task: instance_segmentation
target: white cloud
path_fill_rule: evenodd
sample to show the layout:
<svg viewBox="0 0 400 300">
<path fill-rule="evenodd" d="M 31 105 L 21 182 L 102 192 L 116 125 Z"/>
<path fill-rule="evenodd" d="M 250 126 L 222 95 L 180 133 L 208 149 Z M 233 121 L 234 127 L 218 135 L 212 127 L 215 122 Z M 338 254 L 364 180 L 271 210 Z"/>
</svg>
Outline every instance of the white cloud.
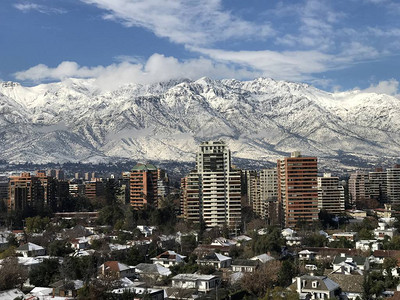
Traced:
<svg viewBox="0 0 400 300">
<path fill-rule="evenodd" d="M 166 38 L 176 43 L 194 45 L 204 45 L 219 41 L 235 38 L 248 39 L 253 37 L 264 38 L 273 35 L 274 31 L 268 23 L 262 24 L 255 24 L 241 19 L 222 9 L 221 0 L 138 0 L 134 1 L 128 0 L 80 0 L 88 4 L 92 4 L 108 12 L 103 18 L 110 20 L 120 21 L 126 26 L 134 26 L 146 28 L 158 36 Z"/>
<path fill-rule="evenodd" d="M 18 3 L 13 6 L 24 13 L 26 13 L 32 11 L 37 11 L 44 14 L 60 14 L 65 13 L 67 12 L 63 9 L 45 6 L 46 5 L 41 5 L 33 3 L 28 3 L 24 2 L 26 3 Z"/>
<path fill-rule="evenodd" d="M 266 50 L 260 51 L 229 51 L 214 49 L 192 48 L 193 51 L 197 51 L 210 57 L 215 60 L 223 62 L 234 63 L 250 69 L 257 70 L 263 75 L 277 79 L 285 79 L 299 81 L 303 81 L 311 78 L 311 74 L 323 72 L 328 70 L 333 67 L 334 56 L 333 56 L 316 51 L 289 51 L 279 52 Z"/>
<path fill-rule="evenodd" d="M 366 89 L 363 90 L 363 92 L 368 92 L 382 94 L 386 94 L 398 97 L 399 98 L 400 97 L 399 90 L 399 83 L 398 81 L 394 79 L 389 79 L 391 80 L 381 81 L 375 85 L 371 84 L 371 86 Z"/>
<path fill-rule="evenodd" d="M 208 76 L 214 78 L 253 78 L 261 75 L 261 73 L 256 71 L 250 71 L 245 68 L 237 68 L 220 63 L 216 63 L 209 59 L 202 58 L 180 61 L 173 57 L 168 57 L 158 54 L 154 54 L 143 64 L 135 64 L 127 61 L 107 66 L 88 67 L 80 66 L 75 62 L 66 61 L 53 68 L 41 64 L 24 71 L 16 72 L 15 76 L 18 80 L 38 82 L 42 81 L 63 80 L 69 78 L 94 78 L 97 85 L 103 89 L 114 89 L 122 85 L 130 83 L 152 83 L 174 79 L 182 78 L 197 79 L 204 76 Z"/>
</svg>

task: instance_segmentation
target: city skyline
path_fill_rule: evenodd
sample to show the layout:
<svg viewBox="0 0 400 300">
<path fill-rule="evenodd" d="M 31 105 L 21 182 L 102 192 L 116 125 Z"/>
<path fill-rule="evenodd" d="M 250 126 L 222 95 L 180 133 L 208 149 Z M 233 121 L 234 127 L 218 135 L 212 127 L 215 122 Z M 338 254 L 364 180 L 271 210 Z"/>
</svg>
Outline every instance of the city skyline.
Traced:
<svg viewBox="0 0 400 300">
<path fill-rule="evenodd" d="M 7 1 L 0 12 L 1 38 L 5 42 L 2 48 L 4 59 L 0 64 L 0 80 L 18 81 L 25 85 L 34 85 L 45 82 L 58 81 L 69 77 L 95 78 L 103 88 L 114 87 L 116 82 L 123 84 L 132 82 L 143 83 L 155 82 L 185 77 L 195 80 L 204 76 L 218 79 L 223 78 L 252 79 L 260 76 L 299 82 L 307 82 L 327 91 L 361 89 L 394 95 L 398 95 L 398 52 L 400 45 L 396 40 L 399 35 L 399 24 L 400 4 L 387 0 L 362 0 L 327 2 L 315 1 L 243 2 L 235 1 L 204 1 L 200 3 L 189 1 L 111 1 L 105 0 L 59 1 L 55 2 L 40 0 L 36 1 Z"/>
</svg>

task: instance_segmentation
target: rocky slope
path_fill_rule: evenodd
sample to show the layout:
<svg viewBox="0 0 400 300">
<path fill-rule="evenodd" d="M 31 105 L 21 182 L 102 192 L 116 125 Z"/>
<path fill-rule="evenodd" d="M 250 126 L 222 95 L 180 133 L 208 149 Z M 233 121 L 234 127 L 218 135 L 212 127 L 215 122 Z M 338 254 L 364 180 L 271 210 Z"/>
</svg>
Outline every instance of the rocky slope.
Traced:
<svg viewBox="0 0 400 300">
<path fill-rule="evenodd" d="M 128 85 L 111 92 L 103 92 L 97 89 L 93 81 L 72 79 L 57 83 L 44 84 L 32 87 L 26 87 L 10 82 L 0 83 L 0 148 L 1 158 L 14 162 L 59 162 L 72 161 L 95 162 L 113 159 L 193 161 L 197 143 L 203 140 L 222 139 L 228 143 L 235 157 L 240 160 L 274 161 L 294 150 L 299 150 L 308 155 L 318 156 L 323 164 L 332 169 L 367 163 L 378 164 L 393 164 L 399 155 L 400 145 L 400 99 L 386 95 L 355 91 L 339 93 L 328 93 L 308 85 L 262 78 L 250 81 L 200 79 L 195 81 L 184 80 L 148 85 Z"/>
</svg>

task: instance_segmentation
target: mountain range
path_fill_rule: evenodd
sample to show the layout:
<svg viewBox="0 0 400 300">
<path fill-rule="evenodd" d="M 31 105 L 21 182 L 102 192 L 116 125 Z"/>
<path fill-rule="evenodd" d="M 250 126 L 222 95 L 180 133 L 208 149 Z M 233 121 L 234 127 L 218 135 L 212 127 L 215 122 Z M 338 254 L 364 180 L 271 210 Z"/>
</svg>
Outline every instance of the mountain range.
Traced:
<svg viewBox="0 0 400 300">
<path fill-rule="evenodd" d="M 112 91 L 100 90 L 93 79 L 71 79 L 29 87 L 12 82 L 0 82 L 0 148 L 1 158 L 13 162 L 99 162 L 128 159 L 135 160 L 193 162 L 198 143 L 205 140 L 223 140 L 227 142 L 237 163 L 247 162 L 247 165 L 270 166 L 278 159 L 296 150 L 319 158 L 321 166 L 331 170 L 364 166 L 391 165 L 398 161 L 400 146 L 400 99 L 384 94 L 366 93 L 358 90 L 332 93 L 320 90 L 307 84 L 279 81 L 267 78 L 260 78 L 250 81 L 201 79 L 194 81 L 184 79 L 147 85 L 141 84 L 129 84 Z"/>
</svg>

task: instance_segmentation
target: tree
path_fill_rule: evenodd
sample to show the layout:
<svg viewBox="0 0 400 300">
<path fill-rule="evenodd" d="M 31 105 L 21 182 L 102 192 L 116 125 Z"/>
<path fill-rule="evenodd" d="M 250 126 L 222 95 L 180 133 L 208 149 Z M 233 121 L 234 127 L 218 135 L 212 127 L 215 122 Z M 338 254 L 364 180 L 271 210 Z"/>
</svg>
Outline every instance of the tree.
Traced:
<svg viewBox="0 0 400 300">
<path fill-rule="evenodd" d="M 284 260 L 278 274 L 278 285 L 282 287 L 285 287 L 291 284 L 292 280 L 297 274 L 297 269 L 298 269 L 292 262 L 288 260 Z"/>
<path fill-rule="evenodd" d="M 31 284 L 35 286 L 49 286 L 49 284 L 58 280 L 59 274 L 59 266 L 58 259 L 45 259 L 42 263 L 38 265 L 33 267 L 29 273 L 29 279 Z"/>
<path fill-rule="evenodd" d="M 303 239 L 303 244 L 304 246 L 315 247 L 322 247 L 326 246 L 327 242 L 327 241 L 326 237 L 318 233 L 309 233 L 308 235 L 307 233 Z"/>
<path fill-rule="evenodd" d="M 280 253 L 281 249 L 281 246 L 285 244 L 284 243 L 283 239 L 281 238 L 281 234 L 279 229 L 271 226 L 267 228 L 267 233 L 259 236 L 257 235 L 254 236 L 251 242 L 251 250 L 252 248 L 254 254 L 256 255 L 265 253 L 269 251 Z"/>
<path fill-rule="evenodd" d="M 47 248 L 48 252 L 50 256 L 55 256 L 62 257 L 68 254 L 73 252 L 73 249 L 71 248 L 71 244 L 66 242 L 67 241 L 55 240 L 49 244 Z"/>
<path fill-rule="evenodd" d="M 17 240 L 15 235 L 14 234 L 10 234 L 9 236 L 8 234 L 7 240 L 8 246 L 12 246 L 17 247 L 19 246 L 18 240 Z"/>
<path fill-rule="evenodd" d="M 277 286 L 272 289 L 268 289 L 266 295 L 262 298 L 259 300 L 284 300 L 282 299 L 289 300 L 299 300 L 299 294 L 295 291 L 290 290 L 282 288 Z"/>
<path fill-rule="evenodd" d="M 245 273 L 241 280 L 240 284 L 243 289 L 254 295 L 258 297 L 262 297 L 267 293 L 268 289 L 272 288 L 278 281 L 278 274 L 281 267 L 281 262 L 275 260 L 268 263 L 262 266 L 252 273 Z"/>
<path fill-rule="evenodd" d="M 26 281 L 27 277 L 27 273 L 25 269 L 18 264 L 18 259 L 15 257 L 8 257 L 1 262 L 0 265 L 1 272 L 0 273 L 0 290 L 5 290 L 15 288 L 15 287 L 22 288 L 22 284 Z"/>
<path fill-rule="evenodd" d="M 30 217 L 26 218 L 26 229 L 28 233 L 36 233 L 43 232 L 49 224 L 50 223 L 50 219 L 47 217 L 41 218 L 40 216 L 36 216 L 34 217 Z"/>
</svg>

